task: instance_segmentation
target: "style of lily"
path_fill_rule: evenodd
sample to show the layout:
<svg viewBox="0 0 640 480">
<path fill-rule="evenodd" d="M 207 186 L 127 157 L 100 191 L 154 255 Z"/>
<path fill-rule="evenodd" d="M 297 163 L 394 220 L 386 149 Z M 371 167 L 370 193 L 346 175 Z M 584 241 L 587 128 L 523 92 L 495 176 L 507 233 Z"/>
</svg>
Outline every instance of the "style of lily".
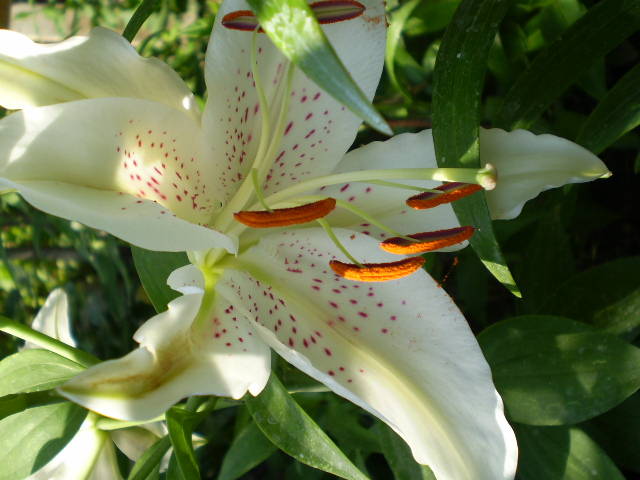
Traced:
<svg viewBox="0 0 640 480">
<path fill-rule="evenodd" d="M 167 434 L 167 429 L 163 422 L 156 422 L 108 431 L 100 430 L 99 425 L 99 416 L 90 412 L 86 419 L 70 442 L 50 461 L 36 472 L 29 476 L 27 480 L 75 480 L 82 479 L 89 480 L 122 479 L 114 446 L 124 453 L 128 458 L 135 461 L 156 441 Z M 71 334 L 67 294 L 61 289 L 55 289 L 50 294 L 31 325 L 33 329 L 74 347 L 76 343 Z M 27 342 L 24 349 L 38 348 L 35 344 Z"/>
<path fill-rule="evenodd" d="M 37 45 L 17 33 L 4 32 L 0 42 L 0 72 L 17 72 L 23 81 L 1 76 L 0 104 L 19 110 L 0 121 L 0 188 L 15 190 L 38 209 L 106 231 L 136 245 L 152 250 L 187 251 L 193 264 L 173 272 L 168 283 L 182 294 L 134 334 L 140 347 L 124 357 L 94 366 L 59 389 L 62 394 L 95 411 L 118 419 L 139 420 L 155 417 L 183 397 L 200 394 L 239 397 L 260 394 L 270 375 L 270 348 L 296 367 L 387 423 L 409 444 L 417 461 L 430 466 L 439 480 L 513 479 L 518 448 L 479 346 L 457 307 L 421 267 L 424 260 L 417 254 L 436 249 L 463 247 L 474 226 L 460 226 L 448 202 L 485 186 L 493 218 L 514 218 L 525 203 L 543 190 L 571 182 L 586 182 L 609 174 L 604 164 L 586 150 L 558 137 L 520 131 L 482 130 L 481 161 L 494 166 L 478 169 L 437 169 L 430 131 L 401 135 L 347 152 L 361 121 L 289 64 L 263 34 L 246 31 L 258 27 L 244 1 L 228 0 L 221 6 L 207 53 L 205 75 L 210 97 L 202 113 L 177 75 L 159 62 L 140 58 L 120 36 L 102 29 L 52 46 Z M 382 70 L 385 45 L 384 7 L 382 0 L 317 2 L 312 5 L 339 56 L 367 97 L 372 98 Z"/>
</svg>

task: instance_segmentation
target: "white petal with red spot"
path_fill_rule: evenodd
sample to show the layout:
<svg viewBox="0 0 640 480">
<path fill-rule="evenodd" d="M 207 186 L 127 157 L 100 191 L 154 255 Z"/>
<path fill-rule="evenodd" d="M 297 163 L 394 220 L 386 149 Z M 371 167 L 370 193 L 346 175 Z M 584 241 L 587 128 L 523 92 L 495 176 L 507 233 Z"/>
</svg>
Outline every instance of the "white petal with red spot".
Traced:
<svg viewBox="0 0 640 480">
<path fill-rule="evenodd" d="M 199 112 L 192 93 L 177 74 L 167 65 L 156 59 L 147 59 L 140 56 L 127 40 L 120 35 L 104 28 L 94 28 L 88 37 L 76 36 L 55 44 L 36 44 L 23 34 L 7 30 L 0 30 L 0 105 L 10 109 L 20 109 L 32 106 L 40 106 L 87 98 L 110 97 L 126 97 L 153 100 L 188 113 L 195 119 L 199 118 Z"/>
<path fill-rule="evenodd" d="M 459 226 L 451 205 L 443 205 L 423 211 L 416 211 L 408 207 L 404 201 L 417 191 L 371 184 L 354 182 L 325 188 L 319 193 L 345 201 L 363 210 L 379 221 L 400 233 L 405 234 L 452 228 Z M 383 142 L 375 142 L 353 150 L 346 154 L 336 168 L 335 173 L 376 169 L 403 168 L 437 168 L 431 130 L 426 130 L 416 134 L 401 134 Z M 349 228 L 382 240 L 392 236 L 343 209 L 338 209 L 327 218 L 332 225 Z M 398 180 L 397 183 L 426 188 L 436 188 L 441 182 L 415 180 Z M 463 243 L 443 250 L 456 250 L 467 245 Z"/>
<path fill-rule="evenodd" d="M 483 163 L 492 163 L 498 170 L 498 181 L 495 189 L 487 193 L 487 200 L 493 219 L 511 219 L 517 217 L 525 203 L 543 191 L 569 183 L 580 183 L 594 180 L 610 174 L 605 164 L 596 156 L 584 148 L 568 140 L 548 134 L 536 135 L 525 130 L 516 130 L 510 133 L 500 129 L 480 129 L 480 156 Z"/>
<path fill-rule="evenodd" d="M 264 387 L 270 373 L 270 349 L 258 338 L 249 322 L 230 304 L 218 297 L 215 301 L 215 307 L 204 327 L 191 328 L 201 305 L 202 294 L 181 296 L 169 303 L 168 310 L 150 319 L 133 335 L 140 347 L 122 358 L 101 363 L 88 369 L 59 388 L 62 395 L 90 409 L 108 417 L 136 421 L 151 419 L 161 414 L 180 399 L 193 395 L 214 395 L 241 398 L 247 391 L 256 396 Z"/>
<path fill-rule="evenodd" d="M 33 205 L 49 213 L 84 223 L 92 227 L 102 229 L 144 248 L 175 251 L 221 247 L 233 250 L 236 245 L 228 236 L 198 225 L 206 222 L 219 206 L 215 177 L 210 164 L 199 156 L 197 132 L 198 124 L 185 114 L 160 103 L 130 99 L 92 99 L 24 110 L 11 115 L 0 121 L 0 190 L 16 189 Z"/>
<path fill-rule="evenodd" d="M 459 311 L 444 291 L 423 270 L 403 279 L 377 284 L 353 282 L 332 274 L 328 266 L 330 259 L 343 259 L 339 251 L 320 229 L 306 229 L 293 232 L 270 235 L 239 257 L 243 270 L 226 270 L 217 289 L 254 321 L 262 338 L 285 359 L 341 395 L 366 409 L 392 426 L 409 444 L 417 461 L 430 465 L 440 480 L 489 480 L 513 478 L 517 455 L 514 435 L 504 417 L 501 401 L 492 383 L 491 374 L 473 335 Z M 385 262 L 398 257 L 379 251 L 376 240 L 344 230 L 336 230 L 339 240 L 363 262 Z"/>
<path fill-rule="evenodd" d="M 206 77 L 208 89 L 216 93 L 207 104 L 203 118 L 204 129 L 210 137 L 210 149 L 221 162 L 222 184 L 231 194 L 246 174 L 260 138 L 261 116 L 250 63 L 252 33 L 227 29 L 219 23 L 228 12 L 250 9 L 243 0 L 226 1 L 221 7 L 207 52 Z M 314 84 L 302 72 L 297 71 L 294 77 L 282 143 L 274 153 L 274 163 L 265 183 L 265 191 L 269 193 L 304 179 L 329 172 L 354 140 L 360 120 Z M 348 21 L 322 26 L 346 67 L 368 97 L 372 99 L 382 71 L 386 33 L 383 2 L 379 0 L 362 1 L 367 9 L 362 16 Z M 286 61 L 265 35 L 258 35 L 257 52 L 261 82 L 269 99 L 273 118 L 277 113 L 281 99 L 276 94 L 276 88 L 284 76 Z"/>
</svg>

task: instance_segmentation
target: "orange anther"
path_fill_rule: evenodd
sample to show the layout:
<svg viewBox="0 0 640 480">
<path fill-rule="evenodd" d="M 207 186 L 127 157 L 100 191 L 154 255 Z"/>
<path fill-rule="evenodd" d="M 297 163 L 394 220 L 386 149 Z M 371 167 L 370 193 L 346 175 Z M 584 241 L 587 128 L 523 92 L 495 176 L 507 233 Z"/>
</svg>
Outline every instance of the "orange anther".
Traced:
<svg viewBox="0 0 640 480">
<path fill-rule="evenodd" d="M 277 209 L 270 211 L 243 211 L 234 213 L 234 218 L 239 222 L 253 228 L 266 228 L 279 227 L 306 223 L 328 215 L 336 207 L 336 200 L 332 198 L 327 198 L 322 200 L 296 207 Z"/>
<path fill-rule="evenodd" d="M 416 240 L 416 243 L 401 237 L 395 237 L 387 239 L 380 244 L 380 248 L 388 252 L 396 254 L 412 254 L 428 252 L 460 243 L 472 236 L 475 230 L 473 227 L 467 226 L 428 232 L 419 233 L 408 235 L 408 237 Z"/>
<path fill-rule="evenodd" d="M 309 5 L 315 14 L 320 24 L 324 24 L 335 23 L 348 20 L 359 17 L 365 11 L 366 7 L 358 1 L 352 0 L 324 0 L 315 2 Z M 224 27 L 231 29 L 245 31 L 255 31 L 259 24 L 257 19 L 251 10 L 239 10 L 228 13 L 223 17 L 221 22 Z M 258 33 L 264 33 L 263 29 L 259 28 Z"/>
<path fill-rule="evenodd" d="M 480 185 L 455 182 L 450 182 L 435 188 L 443 193 L 429 192 L 423 193 L 413 196 L 406 200 L 406 204 L 411 207 L 418 210 L 432 208 L 442 204 L 449 203 L 472 194 L 483 189 Z"/>
<path fill-rule="evenodd" d="M 329 264 L 333 271 L 337 274 L 349 280 L 368 282 L 380 282 L 398 279 L 409 275 L 421 268 L 425 261 L 423 257 L 418 256 L 416 257 L 409 257 L 396 262 L 363 264 L 362 267 L 353 264 L 332 260 Z"/>
</svg>

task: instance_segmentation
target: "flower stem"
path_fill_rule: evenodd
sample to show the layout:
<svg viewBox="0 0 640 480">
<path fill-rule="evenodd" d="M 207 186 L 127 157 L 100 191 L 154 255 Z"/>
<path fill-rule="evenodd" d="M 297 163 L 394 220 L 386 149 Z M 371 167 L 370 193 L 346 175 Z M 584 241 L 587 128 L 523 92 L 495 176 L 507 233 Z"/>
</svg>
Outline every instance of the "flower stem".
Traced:
<svg viewBox="0 0 640 480">
<path fill-rule="evenodd" d="M 0 316 L 0 331 L 7 333 L 32 343 L 75 362 L 86 367 L 99 363 L 101 361 L 94 356 L 35 330 L 25 325 L 2 316 Z"/>
</svg>

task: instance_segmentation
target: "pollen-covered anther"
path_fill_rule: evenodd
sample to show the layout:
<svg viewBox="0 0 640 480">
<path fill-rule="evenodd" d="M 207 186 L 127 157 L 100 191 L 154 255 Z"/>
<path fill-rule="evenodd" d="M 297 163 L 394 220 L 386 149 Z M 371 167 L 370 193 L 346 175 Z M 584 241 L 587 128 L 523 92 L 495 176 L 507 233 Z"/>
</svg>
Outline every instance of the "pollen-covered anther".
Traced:
<svg viewBox="0 0 640 480">
<path fill-rule="evenodd" d="M 340 22 L 356 18 L 363 14 L 366 8 L 363 4 L 354 0 L 324 0 L 311 3 L 310 7 L 316 16 L 320 24 L 327 24 Z M 221 21 L 222 25 L 230 29 L 245 31 L 254 31 L 259 27 L 259 23 L 253 12 L 249 10 L 241 10 L 227 13 Z M 264 33 L 263 29 L 259 28 L 258 33 Z"/>
<path fill-rule="evenodd" d="M 415 242 L 403 237 L 395 237 L 387 239 L 380 244 L 380 248 L 388 252 L 396 254 L 415 254 L 428 252 L 460 243 L 470 238 L 474 234 L 475 228 L 468 226 L 463 226 L 454 228 L 413 234 L 406 236 L 415 240 Z"/>
<path fill-rule="evenodd" d="M 423 257 L 418 256 L 416 257 L 409 257 L 399 261 L 384 263 L 366 263 L 361 266 L 334 260 L 329 263 L 333 271 L 340 276 L 349 280 L 368 282 L 379 282 L 399 279 L 407 276 L 413 273 L 422 267 L 425 262 Z"/>
<path fill-rule="evenodd" d="M 455 182 L 446 183 L 436 188 L 439 192 L 426 192 L 413 196 L 406 200 L 406 204 L 411 207 L 418 210 L 432 208 L 442 204 L 449 203 L 472 194 L 484 188 L 481 185 Z"/>
<path fill-rule="evenodd" d="M 269 228 L 303 224 L 324 217 L 330 213 L 336 207 L 336 200 L 333 198 L 327 198 L 315 202 L 295 207 L 288 208 L 276 209 L 269 211 L 243 211 L 234 213 L 234 218 L 239 222 L 253 228 Z"/>
</svg>

